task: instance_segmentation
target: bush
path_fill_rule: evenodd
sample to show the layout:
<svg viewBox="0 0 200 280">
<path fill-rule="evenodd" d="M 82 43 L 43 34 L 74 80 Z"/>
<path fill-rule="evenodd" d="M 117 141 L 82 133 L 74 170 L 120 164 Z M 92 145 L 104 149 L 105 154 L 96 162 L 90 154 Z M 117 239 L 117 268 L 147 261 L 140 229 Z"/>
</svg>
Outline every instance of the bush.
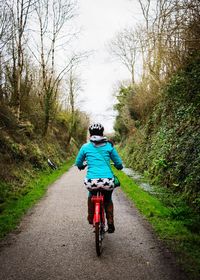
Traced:
<svg viewBox="0 0 200 280">
<path fill-rule="evenodd" d="M 200 58 L 193 59 L 181 70 L 173 76 L 171 80 L 163 90 L 163 97 L 150 116 L 144 126 L 139 128 L 136 133 L 132 134 L 126 143 L 125 154 L 125 159 L 129 165 L 138 170 L 148 173 L 152 181 L 156 184 L 160 184 L 171 189 L 180 195 L 196 209 L 200 209 L 200 191 L 199 187 L 200 183 L 200 177 L 199 173 L 200 167 L 200 120 L 199 116 L 200 108 L 200 91 L 199 87 L 200 81 Z"/>
</svg>

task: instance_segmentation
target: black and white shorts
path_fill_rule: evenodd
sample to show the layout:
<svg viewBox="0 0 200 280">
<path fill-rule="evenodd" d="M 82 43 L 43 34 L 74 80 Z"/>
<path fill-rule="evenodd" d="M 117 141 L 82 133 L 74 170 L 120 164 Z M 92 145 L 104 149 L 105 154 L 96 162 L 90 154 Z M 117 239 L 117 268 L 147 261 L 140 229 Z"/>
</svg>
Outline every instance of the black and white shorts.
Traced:
<svg viewBox="0 0 200 280">
<path fill-rule="evenodd" d="M 113 190 L 114 188 L 114 178 L 105 178 L 89 179 L 85 178 L 84 183 L 84 184 L 89 191 L 96 190 L 100 188 L 106 190 Z"/>
</svg>

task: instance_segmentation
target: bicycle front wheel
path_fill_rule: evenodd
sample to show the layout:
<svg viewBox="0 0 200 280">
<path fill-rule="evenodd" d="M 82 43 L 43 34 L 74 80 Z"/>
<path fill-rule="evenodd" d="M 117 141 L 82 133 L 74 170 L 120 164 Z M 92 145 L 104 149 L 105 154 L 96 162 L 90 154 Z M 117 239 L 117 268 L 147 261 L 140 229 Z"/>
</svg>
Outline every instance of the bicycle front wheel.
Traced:
<svg viewBox="0 0 200 280">
<path fill-rule="evenodd" d="M 100 256 L 102 251 L 102 243 L 101 228 L 100 223 L 96 223 L 95 226 L 95 236 L 96 250 L 97 256 Z"/>
</svg>

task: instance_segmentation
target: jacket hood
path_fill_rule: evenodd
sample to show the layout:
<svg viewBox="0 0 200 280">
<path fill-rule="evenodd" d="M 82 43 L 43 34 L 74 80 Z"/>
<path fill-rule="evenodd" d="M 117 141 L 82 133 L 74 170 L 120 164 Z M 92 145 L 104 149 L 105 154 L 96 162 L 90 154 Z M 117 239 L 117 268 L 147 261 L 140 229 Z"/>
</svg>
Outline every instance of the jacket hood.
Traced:
<svg viewBox="0 0 200 280">
<path fill-rule="evenodd" d="M 103 136 L 94 135 L 90 137 L 90 141 L 96 146 L 98 146 L 106 143 L 107 142 L 107 138 L 104 136 Z"/>
</svg>

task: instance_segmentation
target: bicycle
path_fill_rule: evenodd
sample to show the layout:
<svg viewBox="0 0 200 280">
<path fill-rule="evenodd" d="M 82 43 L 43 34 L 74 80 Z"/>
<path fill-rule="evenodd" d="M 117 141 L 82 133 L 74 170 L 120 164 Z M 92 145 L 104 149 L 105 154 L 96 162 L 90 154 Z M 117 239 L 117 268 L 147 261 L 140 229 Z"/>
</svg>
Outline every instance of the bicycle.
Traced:
<svg viewBox="0 0 200 280">
<path fill-rule="evenodd" d="M 104 201 L 104 197 L 102 193 L 100 188 L 95 196 L 94 194 L 91 199 L 94 204 L 94 210 L 93 223 L 95 235 L 95 240 L 96 250 L 97 256 L 100 256 L 102 252 L 102 245 L 105 234 L 106 233 L 105 228 L 105 220 Z"/>
</svg>

